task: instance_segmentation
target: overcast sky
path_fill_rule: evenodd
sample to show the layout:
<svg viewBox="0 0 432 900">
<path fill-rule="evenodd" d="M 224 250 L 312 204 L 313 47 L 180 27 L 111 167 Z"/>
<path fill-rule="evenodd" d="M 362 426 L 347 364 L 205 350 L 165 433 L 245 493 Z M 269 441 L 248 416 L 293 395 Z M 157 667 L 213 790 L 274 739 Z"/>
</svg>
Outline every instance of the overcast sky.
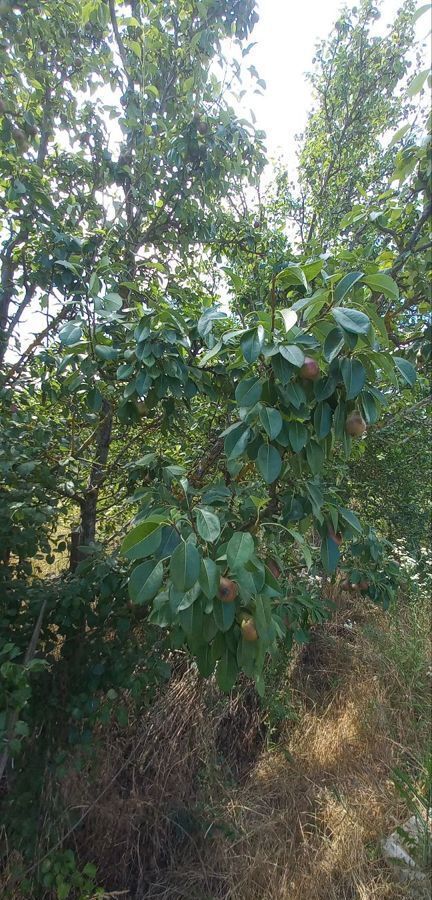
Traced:
<svg viewBox="0 0 432 900">
<path fill-rule="evenodd" d="M 288 0 L 258 0 L 259 21 L 252 34 L 252 40 L 258 43 L 246 60 L 254 64 L 268 86 L 263 97 L 254 96 L 253 108 L 257 118 L 257 124 L 267 132 L 267 146 L 271 156 L 282 153 L 292 168 L 295 158 L 295 135 L 302 131 L 312 103 L 310 88 L 304 73 L 311 68 L 316 43 L 328 36 L 344 5 L 355 6 L 354 0 L 346 5 L 340 0 L 302 0 L 295 2 Z M 384 0 L 381 7 L 382 17 L 377 27 L 382 31 L 393 21 L 402 0 Z M 427 13 L 417 22 L 417 35 L 419 39 L 426 36 L 430 26 Z M 425 54 L 425 67 L 430 61 L 430 53 Z M 418 0 L 418 6 L 423 6 L 426 0 Z"/>
</svg>

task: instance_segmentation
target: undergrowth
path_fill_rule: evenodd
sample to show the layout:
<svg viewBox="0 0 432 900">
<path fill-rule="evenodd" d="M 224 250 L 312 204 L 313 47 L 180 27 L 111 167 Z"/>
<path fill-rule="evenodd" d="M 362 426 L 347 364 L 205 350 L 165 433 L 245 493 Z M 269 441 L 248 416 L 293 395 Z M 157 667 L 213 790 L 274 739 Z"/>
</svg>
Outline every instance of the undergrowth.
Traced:
<svg viewBox="0 0 432 900">
<path fill-rule="evenodd" d="M 282 652 L 267 674 L 268 690 L 263 701 L 246 681 L 228 698 L 223 697 L 179 656 L 170 681 L 150 707 L 131 719 L 127 729 L 115 721 L 99 728 L 93 753 L 72 749 L 59 772 L 47 769 L 44 779 L 39 839 L 32 870 L 22 879 L 23 859 L 10 852 L 2 876 L 3 895 L 14 900 L 78 900 L 119 895 L 129 900 L 351 900 L 396 900 L 413 896 L 410 886 L 397 883 L 381 857 L 381 841 L 415 812 L 426 816 L 430 803 L 429 732 L 430 728 L 429 567 L 418 580 L 408 565 L 405 592 L 386 614 L 363 599 L 332 590 L 336 608 L 332 620 L 315 628 L 310 640 L 294 657 Z M 426 829 L 418 863 L 427 868 L 430 852 Z"/>
</svg>

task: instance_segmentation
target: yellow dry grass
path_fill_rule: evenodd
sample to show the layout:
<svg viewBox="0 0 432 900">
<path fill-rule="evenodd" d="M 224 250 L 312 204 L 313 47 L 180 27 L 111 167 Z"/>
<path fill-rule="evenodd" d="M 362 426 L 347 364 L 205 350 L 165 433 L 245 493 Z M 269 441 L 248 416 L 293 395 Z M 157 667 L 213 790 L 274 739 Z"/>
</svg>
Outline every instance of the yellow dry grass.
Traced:
<svg viewBox="0 0 432 900">
<path fill-rule="evenodd" d="M 381 857 L 380 840 L 405 820 L 410 811 L 396 791 L 391 776 L 394 766 L 423 755 L 430 717 L 426 707 L 422 722 L 416 722 L 409 689 L 397 669 L 397 659 L 382 654 L 382 641 L 378 646 L 357 626 L 351 632 L 336 622 L 321 629 L 292 676 L 297 694 L 298 724 L 286 727 L 274 750 L 265 749 L 244 783 L 224 790 L 219 783 L 211 799 L 216 816 L 229 824 L 234 836 L 230 841 L 223 836 L 196 851 L 191 845 L 182 856 L 177 855 L 170 870 L 150 883 L 146 897 L 162 900 L 313 900 L 392 900 L 429 896 L 428 890 L 397 885 Z M 368 615 L 388 634 L 388 620 L 376 611 L 368 610 Z"/>
<path fill-rule="evenodd" d="M 249 686 L 230 700 L 222 700 L 211 684 L 203 684 L 192 669 L 183 666 L 150 709 L 125 731 L 112 726 L 100 733 L 94 762 L 70 774 L 61 787 L 63 804 L 85 818 L 68 839 L 80 864 L 95 863 L 106 894 L 132 900 L 412 900 L 429 897 L 429 892 L 397 883 L 381 857 L 380 842 L 412 813 L 395 786 L 391 775 L 398 764 L 417 777 L 425 757 L 430 728 L 427 643 L 429 611 L 425 606 L 401 608 L 398 616 L 386 615 L 371 607 L 345 607 L 343 596 L 334 620 L 316 629 L 312 640 L 297 657 L 283 676 L 277 675 L 274 688 L 296 712 L 277 731 L 263 736 L 262 712 Z"/>
</svg>

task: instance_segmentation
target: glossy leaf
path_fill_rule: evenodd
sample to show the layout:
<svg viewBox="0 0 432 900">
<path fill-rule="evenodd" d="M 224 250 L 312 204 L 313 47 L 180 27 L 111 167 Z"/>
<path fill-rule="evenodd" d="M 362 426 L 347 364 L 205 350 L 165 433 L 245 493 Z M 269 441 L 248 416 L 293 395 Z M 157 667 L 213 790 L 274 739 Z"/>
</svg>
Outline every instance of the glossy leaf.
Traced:
<svg viewBox="0 0 432 900">
<path fill-rule="evenodd" d="M 233 687 L 237 678 L 238 672 L 238 667 L 236 657 L 226 648 L 218 662 L 216 672 L 216 680 L 219 687 L 223 692 L 228 693 Z"/>
<path fill-rule="evenodd" d="M 342 507 L 339 507 L 339 515 L 357 532 L 361 533 L 363 529 L 359 520 L 357 516 L 352 511 Z"/>
<path fill-rule="evenodd" d="M 295 422 L 289 422 L 287 427 L 288 431 L 289 439 L 292 449 L 294 453 L 299 453 L 307 443 L 309 436 L 307 428 L 301 423 L 293 421 Z"/>
<path fill-rule="evenodd" d="M 269 444 L 264 444 L 258 452 L 256 462 L 257 467 L 265 482 L 269 484 L 273 483 L 279 476 L 282 466 L 282 459 L 277 449 L 273 446 Z"/>
<path fill-rule="evenodd" d="M 306 447 L 306 456 L 308 464 L 310 469 L 313 474 L 317 474 L 321 469 L 323 465 L 324 461 L 324 452 L 322 448 L 314 441 L 310 441 Z"/>
<path fill-rule="evenodd" d="M 226 632 L 232 627 L 236 613 L 236 602 L 227 603 L 223 602 L 218 598 L 214 600 L 213 607 L 213 617 L 219 631 Z"/>
<path fill-rule="evenodd" d="M 282 417 L 279 411 L 276 409 L 268 407 L 262 407 L 259 414 L 260 420 L 266 432 L 271 440 L 277 437 L 282 427 Z"/>
<path fill-rule="evenodd" d="M 346 396 L 347 400 L 353 399 L 358 396 L 365 384 L 366 380 L 366 373 L 362 364 L 358 359 L 346 358 L 341 361 L 341 371 L 346 391 Z"/>
<path fill-rule="evenodd" d="M 379 272 L 375 274 L 364 276 L 363 280 L 366 285 L 371 288 L 372 291 L 381 293 L 385 296 L 393 300 L 398 300 L 399 296 L 399 290 L 398 286 L 392 277 L 388 274 Z"/>
<path fill-rule="evenodd" d="M 262 384 L 260 380 L 255 378 L 248 378 L 240 381 L 235 390 L 235 397 L 239 406 L 246 407 L 253 406 L 260 400 L 262 392 Z"/>
<path fill-rule="evenodd" d="M 326 337 L 323 348 L 323 353 L 325 358 L 329 363 L 338 356 L 344 345 L 344 334 L 340 328 L 336 327 L 331 330 Z"/>
<path fill-rule="evenodd" d="M 288 344 L 289 345 L 279 345 L 279 352 L 282 356 L 284 358 L 294 366 L 299 368 L 303 365 L 304 361 L 304 354 L 302 350 L 297 346 Z"/>
<path fill-rule="evenodd" d="M 120 550 L 121 554 L 132 560 L 143 558 L 154 554 L 158 549 L 160 545 L 162 537 L 162 527 L 159 521 L 146 520 L 142 522 L 134 528 L 125 538 L 122 543 Z"/>
<path fill-rule="evenodd" d="M 240 344 L 243 355 L 246 361 L 251 364 L 257 360 L 260 354 L 264 344 L 265 334 L 263 326 L 259 325 L 258 327 L 250 330 L 243 335 L 240 340 Z"/>
<path fill-rule="evenodd" d="M 320 439 L 326 438 L 331 429 L 332 415 L 332 410 L 330 406 L 327 402 L 321 402 L 317 404 L 314 415 L 314 426 L 317 437 Z"/>
<path fill-rule="evenodd" d="M 322 541 L 321 546 L 321 558 L 325 571 L 329 574 L 335 573 L 340 557 L 340 552 L 339 547 L 335 541 L 330 536 L 326 536 Z"/>
<path fill-rule="evenodd" d="M 183 541 L 175 550 L 171 558 L 170 567 L 170 575 L 172 582 L 177 590 L 181 591 L 190 589 L 198 579 L 200 570 L 200 566 L 201 560 L 199 552 L 195 545 L 190 542 Z"/>
<path fill-rule="evenodd" d="M 132 602 L 138 605 L 140 605 L 152 599 L 157 593 L 161 586 L 163 578 L 163 563 L 160 561 L 149 560 L 135 567 L 132 572 L 129 581 L 129 595 Z"/>
<path fill-rule="evenodd" d="M 206 557 L 202 559 L 199 577 L 199 582 L 201 589 L 207 598 L 211 600 L 216 596 L 219 588 L 220 576 L 218 567 L 212 559 Z"/>
<path fill-rule="evenodd" d="M 339 281 L 335 289 L 334 296 L 337 304 L 341 303 L 344 298 L 349 292 L 352 288 L 363 276 L 363 272 L 353 272 L 346 275 Z"/>
<path fill-rule="evenodd" d="M 219 517 L 214 513 L 202 508 L 197 508 L 196 513 L 196 523 L 198 532 L 200 536 L 204 541 L 214 543 L 219 537 L 221 529 Z"/>
<path fill-rule="evenodd" d="M 297 321 L 297 313 L 292 309 L 279 309 L 276 314 L 280 315 L 283 321 L 285 329 L 287 333 L 293 328 Z"/>
<path fill-rule="evenodd" d="M 253 537 L 249 532 L 236 532 L 229 540 L 226 553 L 228 566 L 230 570 L 234 570 L 240 566 L 243 566 L 253 555 L 255 548 Z"/>
<path fill-rule="evenodd" d="M 397 369 L 406 383 L 411 387 L 415 384 L 416 380 L 416 371 L 413 365 L 409 361 L 404 358 L 399 357 L 395 356 L 393 358 Z"/>
<path fill-rule="evenodd" d="M 356 309 L 349 309 L 338 307 L 334 307 L 331 312 L 337 324 L 349 333 L 358 334 L 368 334 L 370 327 L 370 320 L 366 314 Z"/>
<path fill-rule="evenodd" d="M 244 453 L 251 437 L 251 429 L 243 423 L 237 425 L 226 435 L 224 443 L 224 450 L 228 459 L 235 459 Z"/>
</svg>

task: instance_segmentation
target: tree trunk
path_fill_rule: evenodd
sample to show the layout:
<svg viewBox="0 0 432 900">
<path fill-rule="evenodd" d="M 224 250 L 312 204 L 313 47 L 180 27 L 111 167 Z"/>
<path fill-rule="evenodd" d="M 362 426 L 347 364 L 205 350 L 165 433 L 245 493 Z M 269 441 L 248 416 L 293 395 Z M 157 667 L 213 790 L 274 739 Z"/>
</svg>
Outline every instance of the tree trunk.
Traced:
<svg viewBox="0 0 432 900">
<path fill-rule="evenodd" d="M 79 532 L 79 544 L 77 548 L 77 531 L 72 532 L 72 537 L 70 559 L 70 570 L 74 571 L 78 563 L 85 555 L 78 548 L 94 543 L 96 535 L 97 507 L 99 492 L 105 478 L 105 467 L 107 462 L 111 438 L 112 422 L 112 409 L 105 399 L 102 408 L 103 417 L 100 423 L 96 438 L 95 454 L 87 488 L 81 504 L 81 516 Z"/>
</svg>

